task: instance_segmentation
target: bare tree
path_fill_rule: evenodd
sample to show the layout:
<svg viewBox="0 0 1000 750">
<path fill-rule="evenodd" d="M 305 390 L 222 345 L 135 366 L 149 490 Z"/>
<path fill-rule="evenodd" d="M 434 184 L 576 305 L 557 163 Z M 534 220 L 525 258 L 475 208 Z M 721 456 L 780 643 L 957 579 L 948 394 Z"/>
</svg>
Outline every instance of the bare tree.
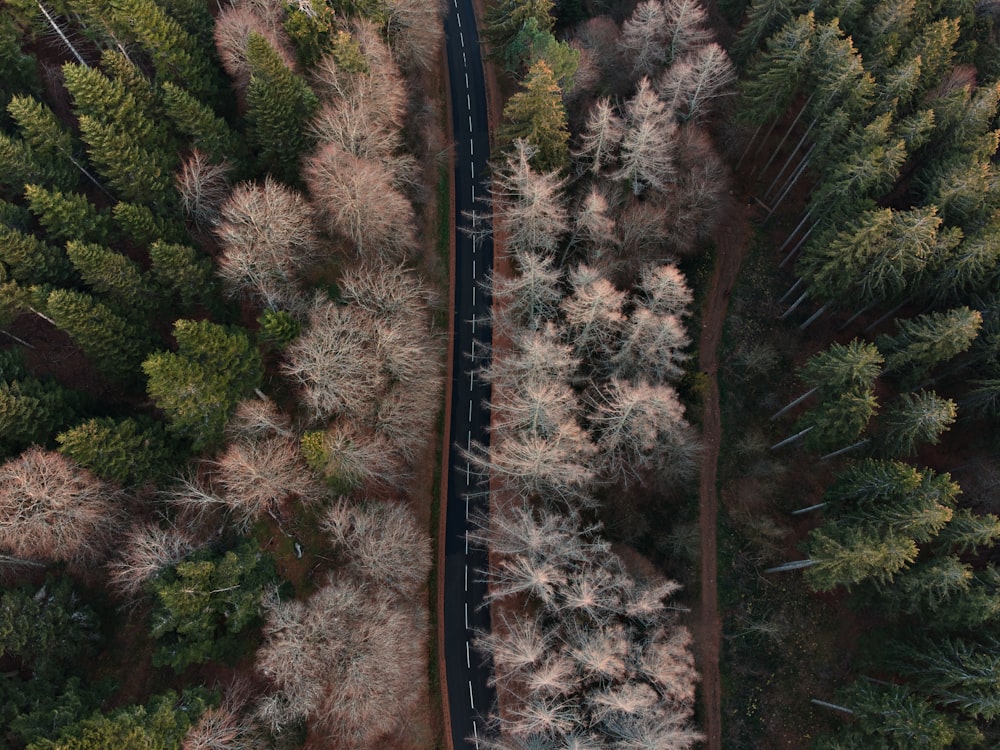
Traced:
<svg viewBox="0 0 1000 750">
<path fill-rule="evenodd" d="M 684 121 L 697 121 L 706 117 L 714 100 L 732 93 L 731 86 L 736 80 L 735 68 L 724 50 L 715 42 L 690 51 L 671 65 L 659 80 L 658 87 L 660 96 L 667 105 L 668 110 Z"/>
<path fill-rule="evenodd" d="M 55 562 L 90 563 L 104 556 L 114 535 L 120 530 L 123 521 L 122 494 L 117 487 L 98 478 L 60 453 L 31 447 L 17 457 L 0 465 L 0 550 L 17 558 Z"/>
<path fill-rule="evenodd" d="M 686 750 L 704 742 L 705 736 L 690 726 L 686 719 L 680 720 L 668 714 L 649 713 L 640 716 L 621 714 L 612 714 L 602 724 L 608 736 L 615 743 L 614 747 L 623 750 L 649 750 L 649 748 L 669 748 L 673 750 Z"/>
<path fill-rule="evenodd" d="M 670 314 L 660 314 L 643 307 L 637 307 L 628 320 L 621 347 L 612 359 L 617 377 L 639 378 L 655 382 L 677 380 L 684 372 L 683 365 L 691 357 L 683 351 L 691 343 L 685 328 L 678 316 Z"/>
<path fill-rule="evenodd" d="M 295 438 L 268 437 L 264 439 L 233 441 L 211 463 L 212 468 L 211 479 L 221 497 L 236 519 L 241 530 L 246 531 L 266 513 L 275 511 L 284 500 L 294 497 L 307 502 L 321 496 L 321 490 L 312 478 L 303 461 Z"/>
<path fill-rule="evenodd" d="M 598 175 L 603 168 L 614 163 L 624 134 L 624 123 L 607 96 L 596 101 L 588 113 L 580 138 L 580 150 L 574 154 L 582 160 L 594 175 Z"/>
<path fill-rule="evenodd" d="M 340 421 L 330 426 L 323 436 L 323 448 L 325 456 L 325 464 L 321 470 L 326 479 L 337 487 L 347 491 L 365 487 L 372 488 L 398 487 L 407 476 L 407 468 L 403 457 L 382 434 L 363 429 L 352 423 Z"/>
<path fill-rule="evenodd" d="M 551 636 L 545 632 L 530 614 L 521 614 L 515 611 L 507 612 L 501 611 L 490 632 L 477 634 L 476 641 L 477 650 L 490 656 L 497 669 L 495 675 L 498 680 L 528 671 L 541 662 L 551 650 L 553 643 Z"/>
<path fill-rule="evenodd" d="M 607 385 L 592 395 L 593 410 L 590 416 L 604 469 L 608 474 L 625 479 L 634 476 L 655 462 L 660 462 L 688 439 L 684 410 L 673 389 L 665 385 L 653 385 L 643 382 L 632 384 L 613 378 Z"/>
<path fill-rule="evenodd" d="M 172 526 L 166 528 L 156 523 L 148 523 L 134 528 L 123 541 L 120 554 L 108 564 L 110 587 L 122 595 L 131 596 L 139 592 L 145 582 L 153 578 L 167 568 L 181 561 L 197 548 L 196 543 L 186 530 Z"/>
<path fill-rule="evenodd" d="M 571 383 L 575 381 L 580 362 L 573 353 L 571 345 L 562 341 L 560 332 L 554 323 L 548 322 L 536 330 L 517 328 L 511 331 L 512 345 L 510 349 L 496 353 L 490 366 L 482 374 L 485 379 L 496 385 L 518 386 L 526 382 L 560 380 Z"/>
<path fill-rule="evenodd" d="M 249 297 L 272 309 L 296 307 L 298 299 L 297 284 L 304 274 L 320 258 L 320 239 L 313 223 L 313 209 L 303 195 L 268 176 L 263 183 L 243 183 L 237 187 L 221 209 L 221 222 L 215 231 L 222 246 L 222 254 L 219 259 L 219 273 L 233 297 Z"/>
<path fill-rule="evenodd" d="M 360 749 L 384 746 L 385 739 L 402 728 L 421 698 L 426 677 L 426 612 L 409 602 L 375 595 L 371 590 L 346 581 L 329 580 L 306 601 L 281 602 L 274 598 L 266 602 L 265 643 L 257 654 L 256 669 L 274 684 L 276 697 L 262 705 L 264 717 L 274 727 L 298 718 L 307 718 L 338 743 Z"/>
<path fill-rule="evenodd" d="M 569 231 L 568 212 L 564 202 L 563 189 L 566 181 L 555 173 L 540 173 L 533 170 L 529 163 L 535 149 L 519 138 L 514 144 L 514 148 L 498 171 L 492 190 L 494 199 L 497 203 L 496 211 L 504 229 L 508 248 L 518 257 L 525 251 L 540 251 L 551 253 L 557 249 L 559 241 Z"/>
<path fill-rule="evenodd" d="M 520 434 L 493 441 L 488 449 L 473 444 L 469 457 L 480 468 L 491 472 L 502 480 L 508 489 L 524 497 L 538 496 L 575 501 L 588 501 L 585 491 L 594 479 L 594 472 L 590 465 L 595 447 L 590 443 L 586 434 L 576 423 L 563 425 L 552 437 L 544 438 L 527 434 Z"/>
<path fill-rule="evenodd" d="M 561 309 L 567 325 L 568 339 L 573 345 L 578 355 L 593 362 L 601 362 L 618 348 L 625 321 L 623 310 L 626 295 L 593 268 L 582 263 L 570 272 L 571 292 L 562 300 Z"/>
<path fill-rule="evenodd" d="M 615 178 L 628 181 L 633 193 L 639 195 L 647 186 L 661 191 L 673 180 L 676 172 L 674 160 L 676 149 L 676 126 L 665 105 L 657 96 L 647 78 L 642 78 L 634 95 L 626 104 L 626 127 L 621 146 L 621 163 Z"/>
<path fill-rule="evenodd" d="M 396 57 L 403 66 L 412 70 L 429 70 L 436 62 L 443 40 L 443 26 L 442 21 L 447 8 L 441 0 L 396 0 L 385 5 L 386 11 L 385 28 Z"/>
<path fill-rule="evenodd" d="M 656 629 L 642 645 L 637 661 L 639 673 L 657 687 L 665 698 L 679 708 L 693 709 L 696 685 L 698 678 L 691 649 L 692 639 L 690 632 L 685 627 L 676 626 Z"/>
<path fill-rule="evenodd" d="M 602 721 L 614 715 L 635 716 L 644 716 L 654 713 L 659 701 L 656 691 L 648 684 L 632 682 L 628 682 L 619 686 L 609 687 L 595 692 L 587 697 L 593 715 L 598 721 Z"/>
<path fill-rule="evenodd" d="M 518 252 L 516 273 L 491 276 L 489 283 L 493 294 L 499 304 L 494 308 L 497 322 L 503 328 L 513 330 L 522 329 L 537 330 L 554 317 L 562 294 L 560 288 L 560 274 L 552 259 L 546 255 L 526 249 Z"/>
<path fill-rule="evenodd" d="M 573 706 L 567 701 L 532 696 L 522 703 L 508 709 L 508 716 L 505 721 L 505 731 L 515 736 L 529 737 L 542 736 L 558 736 L 572 731 L 577 725 L 577 716 Z"/>
<path fill-rule="evenodd" d="M 467 535 L 471 543 L 483 546 L 494 554 L 504 556 L 520 555 L 532 558 L 548 558 L 556 561 L 561 565 L 582 564 L 607 554 L 609 548 L 606 543 L 593 537 L 599 526 L 580 528 L 578 515 L 571 512 L 566 513 L 534 508 L 525 502 L 498 507 L 487 516 L 479 516 L 476 520 L 477 527 Z"/>
<path fill-rule="evenodd" d="M 239 402 L 226 428 L 226 432 L 231 439 L 239 441 L 252 442 L 270 437 L 295 438 L 290 418 L 280 410 L 272 400 L 262 397 Z"/>
<path fill-rule="evenodd" d="M 416 245 L 414 230 L 416 223 L 412 205 L 394 185 L 395 177 L 381 162 L 356 156 L 336 143 L 328 143 L 306 158 L 303 173 L 307 185 L 328 230 L 351 241 L 363 257 L 399 259 Z"/>
<path fill-rule="evenodd" d="M 336 548 L 345 554 L 350 570 L 357 573 L 367 582 L 375 586 L 385 586 L 401 597 L 414 597 L 426 584 L 431 566 L 431 547 L 429 535 L 419 528 L 411 511 L 404 504 L 381 501 L 367 501 L 357 505 L 341 498 L 327 510 L 321 521 L 321 527 L 330 537 Z"/>
<path fill-rule="evenodd" d="M 411 319 L 424 320 L 428 314 L 428 307 L 437 302 L 434 293 L 419 277 L 402 265 L 377 261 L 370 263 L 352 265 L 342 273 L 338 282 L 341 298 L 365 310 L 373 315 L 390 318 L 401 316 Z"/>
<path fill-rule="evenodd" d="M 252 696 L 252 687 L 248 679 L 238 679 L 225 688 L 222 701 L 219 706 L 208 707 L 187 733 L 181 745 L 181 750 L 254 750 L 262 745 L 263 740 L 251 713 L 247 709 Z"/>
<path fill-rule="evenodd" d="M 545 381 L 540 379 L 526 382 L 518 388 L 495 387 L 493 392 L 492 415 L 492 429 L 503 434 L 522 432 L 548 438 L 557 434 L 562 425 L 579 420 L 580 408 L 576 395 L 565 381 Z"/>
<path fill-rule="evenodd" d="M 204 226 L 215 226 L 220 218 L 220 209 L 231 191 L 229 178 L 233 168 L 228 162 L 212 163 L 202 151 L 194 149 L 182 164 L 176 178 L 176 182 L 183 210 L 195 223 Z"/>
<path fill-rule="evenodd" d="M 576 662 L 579 670 L 590 679 L 602 682 L 624 680 L 627 673 L 627 659 L 630 640 L 623 625 L 613 622 L 603 626 L 592 623 L 580 623 L 572 622 L 567 626 L 565 636 L 569 653 Z"/>
<path fill-rule="evenodd" d="M 613 255 L 617 249 L 618 241 L 615 231 L 615 219 L 611 216 L 608 198 L 600 187 L 594 184 L 579 203 L 575 212 L 575 223 L 573 241 L 582 243 L 586 250 L 588 262 L 601 262 L 605 254 Z"/>
<path fill-rule="evenodd" d="M 632 14 L 622 25 L 622 45 L 632 57 L 633 72 L 637 75 L 653 75 L 687 51 L 707 43 L 712 40 L 712 33 L 706 26 L 707 14 L 698 0 L 645 0 L 638 4 Z"/>
<path fill-rule="evenodd" d="M 280 23 L 272 22 L 273 15 L 268 13 L 260 14 L 246 4 L 228 6 L 216 18 L 213 34 L 217 51 L 223 67 L 233 80 L 238 91 L 244 92 L 249 82 L 251 72 L 246 54 L 247 44 L 252 33 L 258 34 L 265 38 L 289 68 L 295 69 L 296 65 L 293 49 Z"/>
<path fill-rule="evenodd" d="M 340 306 L 321 296 L 316 298 L 310 311 L 308 328 L 286 349 L 282 370 L 287 377 L 300 387 L 300 400 L 310 411 L 314 420 L 325 421 L 336 415 L 354 415 L 370 409 L 383 387 L 383 380 L 375 355 L 372 329 L 374 324 L 369 313 L 355 306 Z"/>
<path fill-rule="evenodd" d="M 655 313 L 679 316 L 686 316 L 693 301 L 693 295 L 682 272 L 672 263 L 646 266 L 640 277 L 640 287 L 644 294 L 646 307 Z"/>
</svg>

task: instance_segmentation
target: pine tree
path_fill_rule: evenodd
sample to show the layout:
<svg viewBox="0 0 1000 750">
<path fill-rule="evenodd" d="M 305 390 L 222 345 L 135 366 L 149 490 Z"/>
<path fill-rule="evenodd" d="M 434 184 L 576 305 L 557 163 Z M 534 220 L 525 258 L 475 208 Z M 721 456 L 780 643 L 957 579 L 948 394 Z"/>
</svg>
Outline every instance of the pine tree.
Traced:
<svg viewBox="0 0 1000 750">
<path fill-rule="evenodd" d="M 79 240 L 87 242 L 107 242 L 111 232 L 111 223 L 107 213 L 101 211 L 89 201 L 85 195 L 78 193 L 63 193 L 57 190 L 48 190 L 38 185 L 26 185 L 24 189 L 29 208 L 45 229 L 49 239 L 54 241 Z"/>
<path fill-rule="evenodd" d="M 48 316 L 77 343 L 94 366 L 110 378 L 122 382 L 129 382 L 137 376 L 139 364 L 149 348 L 150 341 L 148 332 L 119 315 L 90 295 L 66 289 L 57 289 L 48 294 L 45 309 Z"/>
<path fill-rule="evenodd" d="M 892 644 L 893 665 L 915 690 L 927 694 L 936 704 L 953 707 L 970 718 L 981 718 L 989 722 L 1000 714 L 1000 648 L 989 636 L 977 637 L 925 637 L 916 638 L 907 643 Z"/>
<path fill-rule="evenodd" d="M 55 436 L 60 452 L 103 479 L 125 486 L 139 486 L 167 475 L 174 457 L 174 451 L 160 423 L 145 419 L 126 418 L 121 420 L 106 418 L 95 418 L 74 426 Z"/>
<path fill-rule="evenodd" d="M 967 307 L 959 307 L 943 312 L 927 313 L 914 318 L 897 320 L 898 333 L 892 336 L 883 336 L 878 339 L 878 347 L 886 354 L 886 371 L 899 375 L 903 375 L 910 381 L 916 381 L 926 376 L 938 365 L 948 361 L 969 348 L 977 336 L 982 323 L 982 313 Z"/>
<path fill-rule="evenodd" d="M 732 46 L 732 51 L 737 62 L 745 63 L 763 43 L 771 38 L 773 33 L 784 26 L 792 19 L 795 4 L 787 0 L 753 0 L 746 14 L 746 18 Z"/>
<path fill-rule="evenodd" d="M 83 398 L 77 393 L 49 379 L 41 380 L 28 374 L 24 368 L 23 358 L 18 349 L 9 349 L 0 356 L 0 454 L 6 456 L 22 450 L 32 444 L 47 445 L 56 430 L 79 416 L 85 405 Z"/>
<path fill-rule="evenodd" d="M 894 576 L 914 562 L 919 551 L 913 540 L 901 534 L 886 534 L 879 530 L 855 526 L 835 526 L 827 525 L 811 532 L 805 549 L 809 556 L 806 568 L 806 580 L 810 587 L 818 591 L 828 591 L 840 586 L 851 586 L 866 580 L 884 583 L 893 580 Z"/>
<path fill-rule="evenodd" d="M 72 135 L 47 106 L 30 96 L 15 96 L 7 103 L 7 111 L 17 124 L 19 132 L 28 150 L 27 156 L 36 163 L 43 178 L 42 183 L 62 190 L 72 190 L 76 185 L 83 170 L 75 156 L 78 150 Z M 23 184 L 36 180 L 24 180 Z"/>
<path fill-rule="evenodd" d="M 299 157 L 312 145 L 306 127 L 318 104 L 316 97 L 305 82 L 289 68 L 267 40 L 259 34 L 251 33 L 246 48 L 247 61 L 250 68 L 250 80 L 247 92 L 248 119 L 250 124 L 249 136 L 258 153 L 259 167 L 290 183 L 297 182 Z"/>
<path fill-rule="evenodd" d="M 508 100 L 503 112 L 504 122 L 497 135 L 504 144 L 511 144 L 520 139 L 531 145 L 535 150 L 531 160 L 532 167 L 540 171 L 554 171 L 565 167 L 569 161 L 567 117 L 560 87 L 546 60 L 538 60 L 528 71 L 521 84 L 521 89 Z"/>
<path fill-rule="evenodd" d="M 791 20 L 767 40 L 766 49 L 754 58 L 740 84 L 740 117 L 757 126 L 771 122 L 788 108 L 796 92 L 802 84 L 811 61 L 813 38 L 816 26 L 814 14 L 810 12 Z M 783 0 L 776 1 L 784 6 Z"/>
<path fill-rule="evenodd" d="M 484 18 L 484 36 L 501 59 L 506 58 L 508 48 L 530 19 L 534 21 L 540 31 L 551 31 L 554 25 L 553 0 L 503 0 L 488 10 Z"/>
<path fill-rule="evenodd" d="M 148 379 L 147 393 L 168 416 L 170 432 L 190 440 L 196 452 L 219 444 L 226 422 L 239 401 L 258 386 L 262 377 L 262 366 L 259 354 L 245 331 L 232 329 L 206 321 L 177 320 L 174 324 L 174 337 L 177 342 L 177 352 L 160 352 L 150 355 L 141 365 Z"/>
</svg>

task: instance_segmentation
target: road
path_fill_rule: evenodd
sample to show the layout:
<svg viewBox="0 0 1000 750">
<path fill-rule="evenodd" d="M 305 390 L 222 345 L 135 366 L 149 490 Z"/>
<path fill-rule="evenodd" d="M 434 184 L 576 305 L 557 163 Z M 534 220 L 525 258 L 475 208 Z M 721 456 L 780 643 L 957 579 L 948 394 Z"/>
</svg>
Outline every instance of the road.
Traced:
<svg viewBox="0 0 1000 750">
<path fill-rule="evenodd" d="M 468 546 L 465 537 L 470 512 L 487 505 L 486 479 L 475 475 L 460 450 L 474 443 L 488 444 L 489 386 L 475 375 L 493 336 L 489 318 L 491 299 L 483 284 L 492 268 L 493 246 L 487 231 L 476 240 L 461 230 L 469 225 L 468 213 L 487 211 L 485 180 L 489 148 L 487 108 L 481 54 L 471 0 L 448 0 L 450 5 L 445 27 L 455 148 L 454 190 L 456 230 L 453 365 L 443 593 L 443 615 L 445 675 L 454 750 L 478 748 L 487 717 L 495 702 L 495 693 L 487 684 L 492 669 L 476 653 L 471 642 L 475 631 L 489 631 L 489 608 L 481 605 L 487 588 L 481 577 L 488 564 L 485 552 Z"/>
</svg>

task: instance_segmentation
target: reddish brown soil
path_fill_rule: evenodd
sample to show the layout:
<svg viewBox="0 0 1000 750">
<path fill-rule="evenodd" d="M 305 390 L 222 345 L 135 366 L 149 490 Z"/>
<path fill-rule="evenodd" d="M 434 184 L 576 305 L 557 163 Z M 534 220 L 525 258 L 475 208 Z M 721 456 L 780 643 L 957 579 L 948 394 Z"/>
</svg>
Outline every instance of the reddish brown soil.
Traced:
<svg viewBox="0 0 1000 750">
<path fill-rule="evenodd" d="M 703 433 L 703 449 L 699 491 L 701 583 L 700 600 L 694 624 L 698 660 L 702 677 L 702 706 L 708 750 L 722 750 L 719 657 L 721 638 L 721 619 L 718 609 L 717 578 L 717 518 L 718 512 L 717 465 L 721 435 L 721 420 L 717 378 L 718 354 L 729 297 L 741 266 L 750 235 L 747 206 L 730 196 L 722 214 L 722 218 L 713 233 L 716 250 L 715 266 L 703 313 L 703 323 L 699 343 L 699 369 L 708 375 L 704 396 Z"/>
</svg>

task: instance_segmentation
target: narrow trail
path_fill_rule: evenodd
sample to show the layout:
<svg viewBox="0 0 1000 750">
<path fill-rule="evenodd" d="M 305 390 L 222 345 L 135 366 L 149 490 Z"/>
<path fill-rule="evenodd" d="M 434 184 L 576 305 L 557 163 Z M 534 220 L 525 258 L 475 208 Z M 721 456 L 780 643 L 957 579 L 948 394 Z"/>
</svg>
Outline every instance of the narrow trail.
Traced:
<svg viewBox="0 0 1000 750">
<path fill-rule="evenodd" d="M 716 254 L 713 276 L 703 312 L 703 323 L 699 343 L 699 369 L 708 375 L 704 399 L 703 428 L 703 449 L 699 491 L 700 578 L 701 590 L 695 631 L 702 682 L 703 711 L 707 738 L 707 750 L 722 750 L 721 717 L 721 690 L 719 664 L 722 629 L 718 603 L 717 580 L 717 521 L 718 513 L 717 466 L 721 437 L 721 419 L 717 375 L 719 350 L 730 294 L 740 270 L 750 235 L 747 206 L 730 195 L 723 209 L 723 217 L 713 232 Z"/>
</svg>

